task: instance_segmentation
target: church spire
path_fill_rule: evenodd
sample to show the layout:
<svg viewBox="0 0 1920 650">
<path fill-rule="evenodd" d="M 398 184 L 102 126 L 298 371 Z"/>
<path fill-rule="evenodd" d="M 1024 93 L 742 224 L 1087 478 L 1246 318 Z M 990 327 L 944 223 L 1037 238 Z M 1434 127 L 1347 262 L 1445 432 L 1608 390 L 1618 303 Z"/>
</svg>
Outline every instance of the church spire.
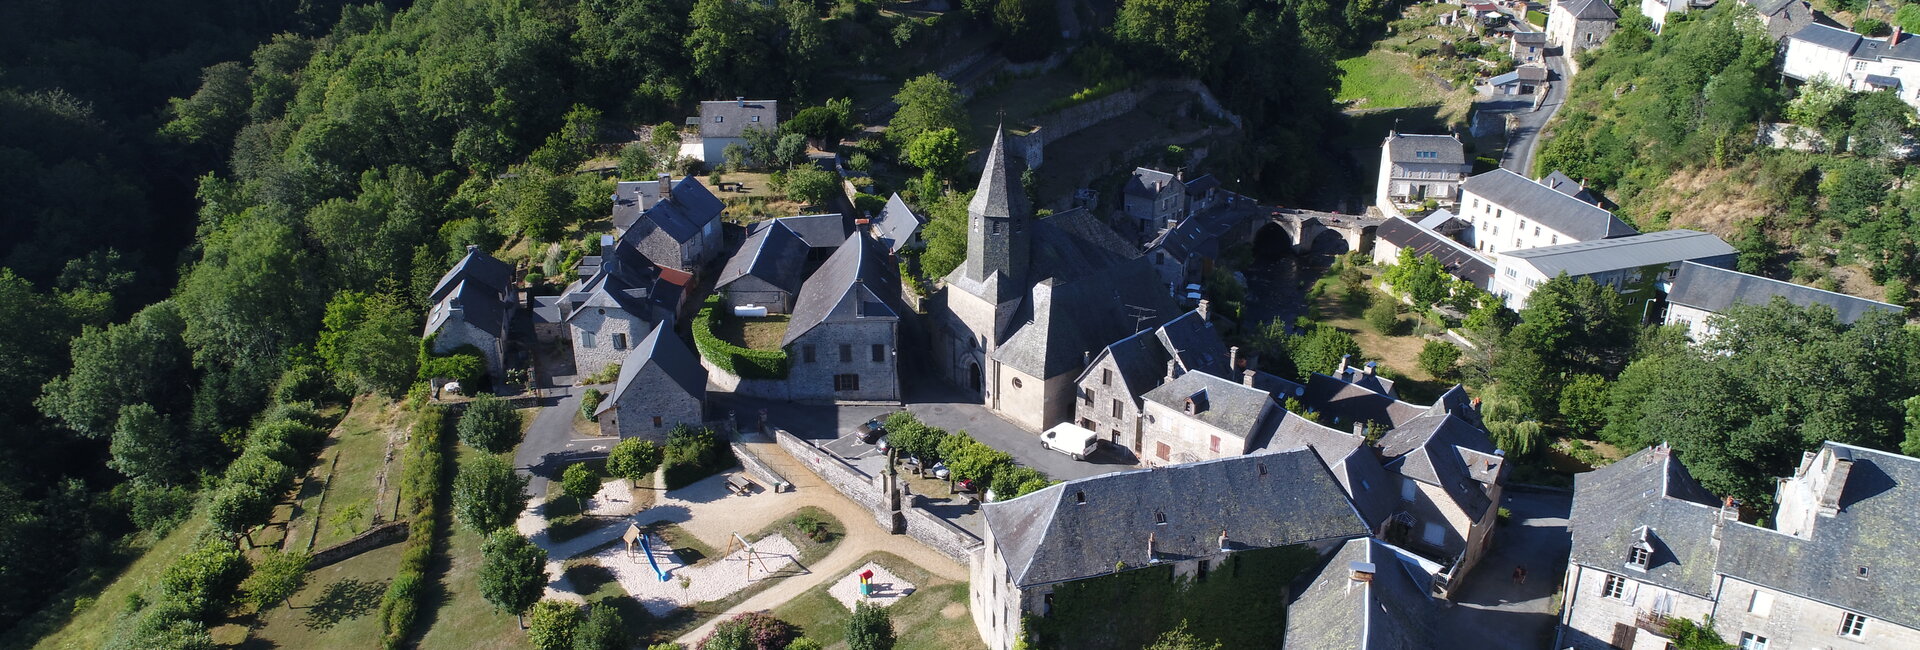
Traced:
<svg viewBox="0 0 1920 650">
<path fill-rule="evenodd" d="M 979 184 L 969 206 L 969 243 L 966 271 L 973 280 L 984 281 L 996 272 L 1002 275 L 1002 282 L 1024 283 L 1029 254 L 1029 227 L 1030 213 L 1023 190 L 1011 173 L 1005 148 L 1003 128 L 996 127 L 994 139 L 988 153 Z"/>
</svg>

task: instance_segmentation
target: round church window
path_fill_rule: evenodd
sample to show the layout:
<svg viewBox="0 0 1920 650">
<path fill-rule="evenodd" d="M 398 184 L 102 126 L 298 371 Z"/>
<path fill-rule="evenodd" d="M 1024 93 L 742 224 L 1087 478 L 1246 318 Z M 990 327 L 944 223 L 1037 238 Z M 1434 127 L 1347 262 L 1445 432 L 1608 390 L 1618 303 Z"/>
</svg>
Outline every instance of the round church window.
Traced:
<svg viewBox="0 0 1920 650">
<path fill-rule="evenodd" d="M 1018 378 L 1013 378 L 1011 381 L 1012 386 L 1017 389 L 1022 387 L 1022 381 Z"/>
</svg>

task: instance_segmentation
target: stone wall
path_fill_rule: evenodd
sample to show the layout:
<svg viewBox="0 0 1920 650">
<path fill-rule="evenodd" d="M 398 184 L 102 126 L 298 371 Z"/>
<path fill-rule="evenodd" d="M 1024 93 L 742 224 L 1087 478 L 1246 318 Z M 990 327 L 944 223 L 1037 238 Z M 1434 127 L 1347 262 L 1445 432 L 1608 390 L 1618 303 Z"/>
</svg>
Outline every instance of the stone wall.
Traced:
<svg viewBox="0 0 1920 650">
<path fill-rule="evenodd" d="M 874 478 L 862 472 L 828 452 L 822 450 L 782 429 L 774 428 L 774 434 L 777 444 L 848 498 L 872 511 L 882 510 L 885 502 L 882 490 L 875 485 Z"/>
<path fill-rule="evenodd" d="M 1035 128 L 1025 135 L 1009 137 L 1009 146 L 1022 155 L 1029 167 L 1039 167 L 1044 159 L 1043 150 L 1045 145 L 1078 132 L 1106 120 L 1134 111 L 1144 99 L 1158 92 L 1175 91 L 1191 95 L 1204 111 L 1213 117 L 1227 121 L 1237 129 L 1243 128 L 1243 118 L 1226 110 L 1202 82 L 1192 79 L 1153 80 L 1140 83 L 1131 88 L 1066 108 L 1033 121 Z"/>
<path fill-rule="evenodd" d="M 972 534 L 919 507 L 922 497 L 912 495 L 906 504 L 901 502 L 900 495 L 905 491 L 903 482 L 892 490 L 886 489 L 887 477 L 873 477 L 782 429 L 774 428 L 773 433 L 778 445 L 845 496 L 872 512 L 877 525 L 895 534 L 905 534 L 964 564 L 984 543 Z"/>
<path fill-rule="evenodd" d="M 734 455 L 748 474 L 762 482 L 767 489 L 777 491 L 780 485 L 792 485 L 785 478 L 776 472 L 749 449 L 745 446 L 737 442 L 729 443 Z"/>
<path fill-rule="evenodd" d="M 979 548 L 983 547 L 983 541 L 971 533 L 921 508 L 924 497 L 914 494 L 910 506 L 902 510 L 907 535 L 924 543 L 964 566 Z"/>
<path fill-rule="evenodd" d="M 791 400 L 791 394 L 786 380 L 752 379 L 745 379 L 724 370 L 702 356 L 701 363 L 708 372 L 709 385 L 716 387 L 722 392 L 730 392 L 737 395 L 778 400 Z"/>
<path fill-rule="evenodd" d="M 306 569 L 311 571 L 343 561 L 359 554 L 405 540 L 409 537 L 410 529 L 407 521 L 391 521 L 376 526 L 350 539 L 313 553 Z"/>
</svg>

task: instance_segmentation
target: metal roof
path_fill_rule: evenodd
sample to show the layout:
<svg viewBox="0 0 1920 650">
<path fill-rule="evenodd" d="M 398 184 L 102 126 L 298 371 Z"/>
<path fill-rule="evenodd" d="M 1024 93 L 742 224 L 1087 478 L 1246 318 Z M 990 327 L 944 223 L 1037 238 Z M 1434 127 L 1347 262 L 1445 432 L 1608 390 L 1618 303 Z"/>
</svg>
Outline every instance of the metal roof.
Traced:
<svg viewBox="0 0 1920 650">
<path fill-rule="evenodd" d="M 1563 273 L 1572 276 L 1582 276 L 1612 270 L 1668 264 L 1737 254 L 1733 247 L 1710 233 L 1687 230 L 1670 230 L 1627 237 L 1582 242 L 1506 252 L 1503 256 L 1530 265 L 1548 278 Z"/>
<path fill-rule="evenodd" d="M 1819 304 L 1834 308 L 1841 323 L 1850 324 L 1871 311 L 1890 311 L 1896 313 L 1904 311 L 1900 306 L 1856 297 L 1688 261 L 1681 264 L 1668 295 L 1669 302 L 1696 308 L 1715 313 L 1723 313 L 1736 304 L 1765 304 L 1777 296 L 1799 306 Z"/>
</svg>

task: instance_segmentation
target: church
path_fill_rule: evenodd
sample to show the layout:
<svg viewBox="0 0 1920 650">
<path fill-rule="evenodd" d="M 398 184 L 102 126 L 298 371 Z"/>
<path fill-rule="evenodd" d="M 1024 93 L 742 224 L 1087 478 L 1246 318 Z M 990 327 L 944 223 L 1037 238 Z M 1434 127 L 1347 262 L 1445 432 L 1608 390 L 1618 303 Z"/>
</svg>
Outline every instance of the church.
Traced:
<svg viewBox="0 0 1920 650">
<path fill-rule="evenodd" d="M 1095 216 L 1079 208 L 1036 219 L 1009 163 L 1001 132 L 997 130 L 976 192 L 969 205 L 967 257 L 945 280 L 945 286 L 928 306 L 934 325 L 933 356 L 940 373 L 947 381 L 971 391 L 996 414 L 1035 432 L 1072 418 L 1076 396 L 1075 380 L 1093 354 L 1109 344 L 1180 315 L 1173 299 L 1137 247 Z"/>
</svg>

